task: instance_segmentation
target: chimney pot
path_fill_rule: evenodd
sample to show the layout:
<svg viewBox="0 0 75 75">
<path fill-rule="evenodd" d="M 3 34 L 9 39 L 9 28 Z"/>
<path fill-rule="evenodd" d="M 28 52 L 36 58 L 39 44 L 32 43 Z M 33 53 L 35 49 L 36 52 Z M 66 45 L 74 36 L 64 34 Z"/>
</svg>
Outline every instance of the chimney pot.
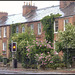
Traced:
<svg viewBox="0 0 75 75">
<path fill-rule="evenodd" d="M 23 6 L 23 16 L 24 16 L 28 13 L 32 11 L 37 9 L 37 7 L 36 6 L 32 6 L 29 2 L 29 6 L 27 1 L 25 6 Z"/>
<path fill-rule="evenodd" d="M 25 1 L 24 4 L 25 6 Z"/>
<path fill-rule="evenodd" d="M 31 7 L 32 5 L 32 0 L 31 2 Z"/>
<path fill-rule="evenodd" d="M 29 4 L 30 6 L 30 1 Z"/>
</svg>

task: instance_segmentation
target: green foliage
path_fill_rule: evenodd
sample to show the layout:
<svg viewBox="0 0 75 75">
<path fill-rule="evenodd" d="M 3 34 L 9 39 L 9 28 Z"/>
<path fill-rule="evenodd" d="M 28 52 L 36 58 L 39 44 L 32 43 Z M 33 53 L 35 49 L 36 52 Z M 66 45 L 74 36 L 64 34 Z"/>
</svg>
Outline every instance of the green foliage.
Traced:
<svg viewBox="0 0 75 75">
<path fill-rule="evenodd" d="M 27 55 L 29 59 L 31 64 L 29 65 L 33 65 L 33 60 L 35 65 L 36 64 L 38 63 L 37 68 L 40 64 L 40 67 L 44 68 L 47 67 L 45 68 L 50 68 L 57 69 L 55 68 L 59 67 L 59 65 L 61 62 L 60 58 L 57 54 L 56 56 L 56 52 L 54 52 L 53 47 L 51 47 L 50 43 L 52 42 L 47 42 L 46 40 L 42 41 L 39 41 L 37 38 L 36 42 L 34 39 L 33 41 L 33 45 L 29 45 L 25 48 L 27 48 Z"/>
<path fill-rule="evenodd" d="M 4 61 L 3 60 L 3 57 L 0 53 L 0 62 Z"/>
<path fill-rule="evenodd" d="M 53 63 L 49 64 L 46 65 L 46 68 L 50 68 L 55 69 L 58 67 L 62 68 L 65 67 L 65 64 L 63 63 L 58 55 L 54 55 L 52 58 Z"/>
<path fill-rule="evenodd" d="M 61 63 L 61 60 L 59 56 L 58 55 L 54 55 L 56 56 L 53 56 L 53 60 L 54 64 Z"/>
<path fill-rule="evenodd" d="M 37 39 L 35 40 L 33 40 L 33 44 L 31 45 L 27 44 L 29 45 L 25 48 L 27 48 L 27 55 L 29 59 L 30 65 L 35 64 L 39 63 L 37 64 L 42 65 L 46 65 L 47 64 L 53 62 L 51 60 L 52 58 L 53 52 L 52 54 L 53 50 L 54 52 L 53 47 L 50 46 L 52 45 L 48 44 L 52 42 L 47 43 L 47 41 L 46 40 L 42 41 L 40 41 Z M 38 56 L 37 57 L 37 55 L 38 55 Z M 41 59 L 41 57 L 42 57 L 42 58 Z M 51 62 L 50 62 L 50 61 L 51 61 Z"/>
<path fill-rule="evenodd" d="M 75 26 L 70 24 L 67 24 L 66 26 L 66 30 L 64 31 L 59 31 L 57 37 L 58 37 L 58 41 L 56 45 L 57 45 L 57 47 L 58 51 L 63 50 L 64 53 L 64 50 L 62 49 L 67 48 L 75 48 Z"/>
<path fill-rule="evenodd" d="M 49 41 L 53 43 L 54 39 L 54 22 L 55 18 L 59 17 L 60 16 L 62 15 L 58 14 L 50 14 L 50 16 L 46 16 L 42 19 L 41 20 L 41 21 L 43 25 L 43 29 L 45 32 L 46 41 L 47 39 L 49 43 Z"/>
<path fill-rule="evenodd" d="M 15 32 L 16 34 L 16 27 L 20 25 L 20 23 L 15 23 L 17 24 L 12 24 L 11 27 L 11 37 Z"/>
<path fill-rule="evenodd" d="M 72 54 L 74 53 L 70 52 L 71 51 L 67 49 L 71 48 L 75 48 L 75 26 L 71 24 L 67 24 L 66 26 L 66 30 L 64 31 L 59 31 L 57 37 L 58 38 L 58 42 L 56 44 L 56 48 L 59 53 L 61 50 L 64 52 L 64 58 L 63 59 L 65 60 L 63 60 L 65 63 L 66 66 L 68 63 L 72 64 L 72 57 L 73 55 Z M 66 49 L 65 50 L 65 48 L 66 48 Z M 68 66 L 67 65 L 67 67 L 68 67 Z"/>
<path fill-rule="evenodd" d="M 11 39 L 13 40 L 13 42 L 17 42 L 17 55 L 16 56 L 17 56 L 18 61 L 22 62 L 22 63 L 25 63 L 26 62 L 27 63 L 28 62 L 28 59 L 26 55 L 26 47 L 28 44 L 32 44 L 32 41 L 35 40 L 35 37 L 34 34 L 32 35 L 32 32 L 31 29 L 27 27 L 25 28 L 26 31 L 25 31 L 25 33 L 19 33 L 17 34 L 17 33 L 14 33 Z M 26 62 L 27 61 L 27 62 Z"/>
<path fill-rule="evenodd" d="M 65 67 L 65 63 L 60 63 L 59 66 L 61 68 Z"/>
</svg>

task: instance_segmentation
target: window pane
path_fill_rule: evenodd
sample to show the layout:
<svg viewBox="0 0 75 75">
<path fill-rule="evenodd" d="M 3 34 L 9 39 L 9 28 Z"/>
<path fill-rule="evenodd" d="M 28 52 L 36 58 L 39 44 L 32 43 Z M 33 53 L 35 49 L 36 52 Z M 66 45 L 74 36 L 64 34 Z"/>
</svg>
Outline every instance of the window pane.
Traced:
<svg viewBox="0 0 75 75">
<path fill-rule="evenodd" d="M 0 38 L 1 36 L 1 27 L 0 29 Z"/>
<path fill-rule="evenodd" d="M 5 28 L 5 37 L 6 35 L 6 26 Z"/>
<path fill-rule="evenodd" d="M 22 27 L 22 33 L 26 32 L 25 31 L 25 27 Z"/>
<path fill-rule="evenodd" d="M 16 33 L 18 33 L 18 25 L 16 28 Z"/>
<path fill-rule="evenodd" d="M 58 32 L 58 21 L 55 21 L 55 32 Z"/>
<path fill-rule="evenodd" d="M 4 29 L 4 37 L 6 37 L 6 31 L 7 31 L 5 26 Z"/>
<path fill-rule="evenodd" d="M 6 43 L 3 43 L 3 51 L 6 51 Z"/>
<path fill-rule="evenodd" d="M 31 30 L 35 29 L 34 28 L 34 25 L 32 23 L 31 25 Z"/>
<path fill-rule="evenodd" d="M 41 25 L 42 24 L 38 23 L 38 34 L 41 34 Z"/>
<path fill-rule="evenodd" d="M 66 25 L 68 23 L 68 19 L 66 19 L 65 22 Z"/>
<path fill-rule="evenodd" d="M 59 31 L 58 30 L 58 27 L 56 27 L 55 32 Z"/>
<path fill-rule="evenodd" d="M 64 32 L 66 30 L 65 25 L 69 23 L 69 20 L 67 19 L 65 20 L 64 21 Z"/>
</svg>

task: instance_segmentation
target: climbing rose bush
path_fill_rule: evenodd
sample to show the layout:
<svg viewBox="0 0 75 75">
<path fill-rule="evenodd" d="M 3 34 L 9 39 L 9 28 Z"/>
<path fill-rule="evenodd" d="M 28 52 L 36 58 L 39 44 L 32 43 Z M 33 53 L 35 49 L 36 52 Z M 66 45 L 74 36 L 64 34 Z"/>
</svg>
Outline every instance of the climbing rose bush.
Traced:
<svg viewBox="0 0 75 75">
<path fill-rule="evenodd" d="M 43 53 L 47 54 L 47 52 L 51 52 L 50 53 L 54 50 L 52 46 L 50 44 L 52 43 L 45 40 L 43 41 L 39 41 L 36 37 L 36 40 L 33 40 L 33 44 L 31 45 L 28 44 L 27 48 L 26 46 L 27 52 L 27 53 L 28 58 L 33 51 L 36 55 L 37 54 Z"/>
<path fill-rule="evenodd" d="M 38 64 L 42 65 L 46 65 L 54 63 L 53 62 L 52 58 L 54 58 L 49 54 L 51 53 L 47 52 L 48 55 L 47 55 L 44 53 L 39 54 L 35 54 L 35 58 Z"/>
<path fill-rule="evenodd" d="M 36 37 L 36 40 L 33 40 L 32 45 L 27 44 L 29 45 L 26 47 L 27 51 L 27 55 L 30 60 L 31 64 L 32 63 L 34 59 L 34 63 L 35 62 L 41 65 L 45 65 L 51 63 L 53 63 L 52 58 L 52 57 L 54 50 L 52 46 L 51 45 L 50 46 L 51 42 L 49 42 L 45 39 L 44 41 L 39 41 Z"/>
</svg>

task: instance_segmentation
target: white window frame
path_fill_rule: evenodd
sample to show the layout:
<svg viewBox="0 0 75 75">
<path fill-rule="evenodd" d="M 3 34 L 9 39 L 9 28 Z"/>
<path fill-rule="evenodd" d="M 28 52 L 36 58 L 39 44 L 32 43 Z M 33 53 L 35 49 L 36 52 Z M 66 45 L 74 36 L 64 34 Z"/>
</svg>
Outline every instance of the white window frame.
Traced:
<svg viewBox="0 0 75 75">
<path fill-rule="evenodd" d="M 1 31 L 2 31 L 0 27 L 0 39 L 1 37 Z"/>
<path fill-rule="evenodd" d="M 55 25 L 56 25 L 54 20 L 54 34 L 55 33 L 59 33 L 57 32 L 59 31 L 56 32 L 56 28 L 55 30 L 56 27 Z"/>
<path fill-rule="evenodd" d="M 38 23 L 38 35 L 41 35 L 40 28 L 41 30 L 41 23 Z"/>
<path fill-rule="evenodd" d="M 19 29 L 17 25 L 16 29 L 16 33 L 18 33 L 19 33 Z M 17 31 L 18 28 L 18 32 Z"/>
<path fill-rule="evenodd" d="M 6 54 L 7 46 L 7 44 L 5 43 L 3 43 L 3 52 L 6 52 L 2 54 Z"/>
<path fill-rule="evenodd" d="M 4 36 L 5 38 L 7 34 L 7 30 L 5 26 L 4 28 Z"/>
<path fill-rule="evenodd" d="M 31 24 L 31 30 L 34 30 L 34 24 Z"/>
<path fill-rule="evenodd" d="M 67 19 L 65 19 L 64 22 L 64 32 L 65 30 L 66 20 L 67 20 L 69 24 L 69 20 Z"/>
<path fill-rule="evenodd" d="M 22 29 L 22 33 L 26 32 L 25 31 L 25 27 L 23 25 Z"/>
</svg>

